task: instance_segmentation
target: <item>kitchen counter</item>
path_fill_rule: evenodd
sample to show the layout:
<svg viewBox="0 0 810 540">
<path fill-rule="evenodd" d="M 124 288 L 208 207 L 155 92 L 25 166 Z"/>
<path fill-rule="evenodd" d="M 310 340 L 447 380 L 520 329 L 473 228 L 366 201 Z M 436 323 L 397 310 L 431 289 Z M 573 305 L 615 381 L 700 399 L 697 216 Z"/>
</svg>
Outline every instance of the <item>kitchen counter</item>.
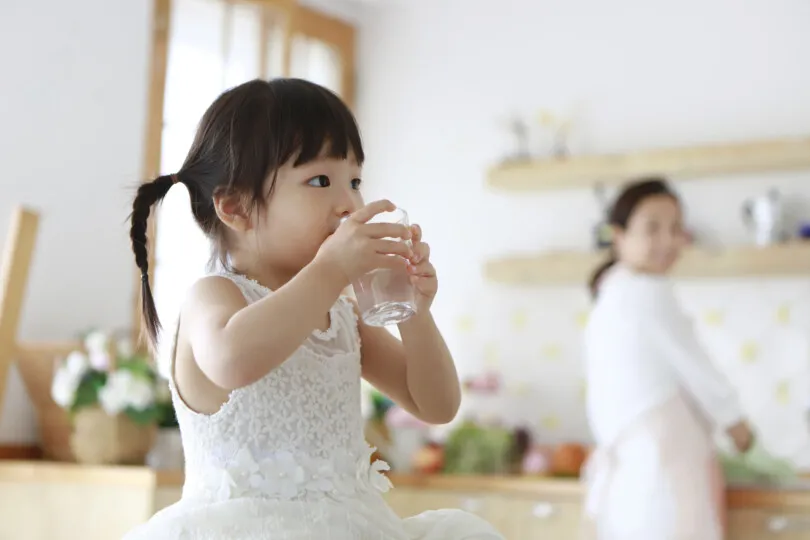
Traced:
<svg viewBox="0 0 810 540">
<path fill-rule="evenodd" d="M 127 530 L 149 518 L 153 513 L 179 499 L 184 477 L 182 471 L 156 471 L 143 467 L 101 467 L 33 461 L 0 461 L 0 538 L 56 540 L 64 539 L 103 540 L 121 537 Z M 460 508 L 480 515 L 494 524 L 510 539 L 541 537 L 564 539 L 575 538 L 581 519 L 582 485 L 575 479 L 509 476 L 463 476 L 437 475 L 427 476 L 391 474 L 390 478 L 396 489 L 385 496 L 396 513 L 405 516 L 436 508 Z M 773 537 L 779 540 L 810 540 L 810 489 L 810 479 L 777 484 L 754 484 L 729 486 L 727 496 L 732 540 L 766 539 Z M 100 506 L 106 509 L 101 515 L 96 511 Z M 41 518 L 46 513 L 52 516 L 48 521 Z"/>
<path fill-rule="evenodd" d="M 13 482 L 43 482 L 123 485 L 162 489 L 182 488 L 184 476 L 183 471 L 157 471 L 144 467 L 122 466 L 87 466 L 57 462 L 0 460 L 0 483 Z M 539 493 L 578 497 L 583 495 L 583 487 L 577 479 L 546 477 L 512 476 L 413 475 L 390 473 L 389 477 L 396 488 L 442 490 L 451 491 L 500 493 L 516 495 L 534 495 Z M 781 507 L 785 505 L 806 508 L 810 514 L 810 478 L 780 483 L 747 483 L 727 486 L 729 507 Z"/>
<path fill-rule="evenodd" d="M 389 478 L 396 487 L 443 489 L 469 491 L 492 491 L 517 494 L 554 493 L 562 495 L 582 496 L 584 492 L 582 484 L 576 479 L 545 477 L 513 476 L 473 476 L 433 475 L 427 476 L 390 474 Z M 786 499 L 795 504 L 804 505 L 810 510 L 810 478 L 783 483 L 739 484 L 727 486 L 729 501 L 732 506 L 740 504 L 748 506 L 752 502 L 768 504 L 769 499 L 776 503 L 784 503 Z"/>
</svg>

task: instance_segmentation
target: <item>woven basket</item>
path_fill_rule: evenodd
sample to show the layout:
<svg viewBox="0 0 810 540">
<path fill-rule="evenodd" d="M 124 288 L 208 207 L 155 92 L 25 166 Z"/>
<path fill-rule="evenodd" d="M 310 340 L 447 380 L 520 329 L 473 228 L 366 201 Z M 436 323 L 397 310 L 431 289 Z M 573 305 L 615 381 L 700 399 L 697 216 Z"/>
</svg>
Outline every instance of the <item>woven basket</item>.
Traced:
<svg viewBox="0 0 810 540">
<path fill-rule="evenodd" d="M 46 345 L 39 348 L 30 347 L 17 352 L 17 366 L 28 395 L 32 402 L 36 412 L 40 438 L 44 459 L 71 462 L 75 460 L 70 445 L 70 439 L 72 428 L 69 414 L 52 400 L 50 392 L 56 359 L 66 355 L 82 346 L 81 342 L 68 342 L 60 345 Z"/>
<path fill-rule="evenodd" d="M 50 391 L 56 360 L 83 346 L 82 342 L 64 342 L 66 343 L 28 346 L 17 351 L 17 366 L 28 394 L 36 410 L 44 459 L 92 464 L 144 464 L 145 457 L 155 440 L 157 432 L 157 426 L 139 426 L 133 423 L 126 416 L 110 417 L 98 407 L 89 408 L 79 411 L 71 422 L 70 415 L 53 401 Z"/>
<path fill-rule="evenodd" d="M 77 463 L 99 465 L 143 465 L 147 455 L 154 444 L 158 428 L 153 424 L 142 426 L 135 424 L 125 415 L 110 416 L 100 407 L 89 407 L 75 413 L 73 429 L 70 439 L 70 446 Z"/>
</svg>

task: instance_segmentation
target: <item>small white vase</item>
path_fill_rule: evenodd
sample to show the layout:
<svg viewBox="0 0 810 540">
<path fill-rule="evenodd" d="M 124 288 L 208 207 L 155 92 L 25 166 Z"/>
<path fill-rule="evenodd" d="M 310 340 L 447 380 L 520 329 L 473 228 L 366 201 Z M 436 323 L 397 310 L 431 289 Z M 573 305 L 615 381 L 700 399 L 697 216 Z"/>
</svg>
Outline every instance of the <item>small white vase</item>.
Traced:
<svg viewBox="0 0 810 540">
<path fill-rule="evenodd" d="M 163 428 L 158 431 L 157 437 L 155 443 L 146 458 L 146 465 L 154 469 L 165 470 L 182 470 L 184 467 L 184 456 L 180 432 L 179 428 Z"/>
<path fill-rule="evenodd" d="M 416 454 L 424 445 L 426 438 L 426 431 L 424 428 L 412 427 L 399 427 L 391 430 L 392 440 L 392 450 L 390 458 L 392 468 L 397 472 L 406 474 L 412 472 L 413 468 L 413 459 Z"/>
</svg>

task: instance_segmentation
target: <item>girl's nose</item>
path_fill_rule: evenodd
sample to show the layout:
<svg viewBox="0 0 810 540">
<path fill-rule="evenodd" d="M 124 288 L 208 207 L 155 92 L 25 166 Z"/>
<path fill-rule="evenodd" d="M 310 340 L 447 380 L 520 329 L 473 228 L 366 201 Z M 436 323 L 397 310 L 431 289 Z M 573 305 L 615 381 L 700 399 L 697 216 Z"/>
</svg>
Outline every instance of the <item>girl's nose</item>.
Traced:
<svg viewBox="0 0 810 540">
<path fill-rule="evenodd" d="M 363 205 L 358 201 L 358 197 L 349 195 L 343 197 L 336 206 L 336 214 L 342 218 L 349 215 L 357 210 Z"/>
</svg>

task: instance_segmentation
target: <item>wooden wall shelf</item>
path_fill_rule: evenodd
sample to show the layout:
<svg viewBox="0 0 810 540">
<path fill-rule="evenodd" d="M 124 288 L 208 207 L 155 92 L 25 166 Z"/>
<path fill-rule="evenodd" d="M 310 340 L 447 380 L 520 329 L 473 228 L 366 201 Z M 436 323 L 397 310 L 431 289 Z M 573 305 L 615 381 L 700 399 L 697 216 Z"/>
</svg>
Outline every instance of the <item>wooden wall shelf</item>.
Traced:
<svg viewBox="0 0 810 540">
<path fill-rule="evenodd" d="M 726 144 L 651 150 L 625 154 L 573 156 L 565 159 L 552 159 L 499 165 L 488 172 L 487 184 L 499 190 L 528 192 L 589 188 L 599 183 L 608 186 L 617 186 L 635 178 L 652 175 L 660 175 L 673 180 L 689 180 L 724 175 L 810 168 L 810 137 L 801 137 Z"/>
<path fill-rule="evenodd" d="M 681 278 L 725 278 L 764 276 L 777 277 L 802 276 L 810 277 L 810 242 L 796 242 L 763 247 L 749 246 L 735 247 L 714 251 L 692 247 L 686 251 L 674 271 L 674 276 Z M 491 282 L 510 285 L 571 285 L 580 284 L 584 287 L 593 270 L 605 259 L 606 255 L 598 252 L 571 252 L 561 251 L 535 255 L 515 256 L 496 259 L 487 262 L 484 271 L 486 279 Z"/>
</svg>

